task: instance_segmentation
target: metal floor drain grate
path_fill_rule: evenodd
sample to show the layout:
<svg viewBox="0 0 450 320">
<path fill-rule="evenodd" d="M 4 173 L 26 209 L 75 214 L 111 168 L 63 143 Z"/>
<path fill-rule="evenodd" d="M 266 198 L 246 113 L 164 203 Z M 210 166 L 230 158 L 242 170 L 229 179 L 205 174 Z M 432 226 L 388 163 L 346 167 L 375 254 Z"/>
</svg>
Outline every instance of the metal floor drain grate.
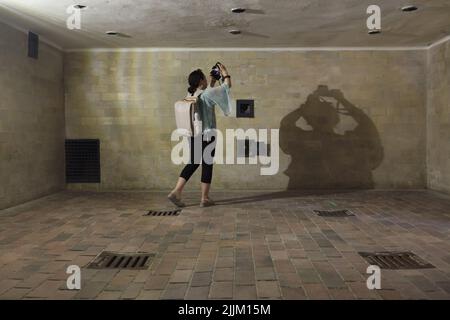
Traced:
<svg viewBox="0 0 450 320">
<path fill-rule="evenodd" d="M 398 270 L 403 269 L 414 269 L 435 268 L 433 265 L 423 260 L 419 257 L 413 253 L 409 252 L 372 252 L 374 253 L 366 252 L 358 252 L 369 264 L 378 266 L 382 269 L 394 269 Z"/>
<path fill-rule="evenodd" d="M 313 210 L 319 215 L 317 216 L 328 217 L 345 217 L 354 216 L 354 214 L 348 212 L 348 210 Z"/>
<path fill-rule="evenodd" d="M 163 211 L 157 211 L 151 210 L 144 214 L 146 216 L 178 216 L 182 210 L 183 209 L 175 209 L 177 210 Z"/>
<path fill-rule="evenodd" d="M 145 253 L 133 254 L 123 254 L 111 252 L 104 251 L 88 264 L 87 268 L 96 269 L 126 269 L 143 270 L 147 269 L 152 257 L 154 257 L 154 254 Z"/>
</svg>

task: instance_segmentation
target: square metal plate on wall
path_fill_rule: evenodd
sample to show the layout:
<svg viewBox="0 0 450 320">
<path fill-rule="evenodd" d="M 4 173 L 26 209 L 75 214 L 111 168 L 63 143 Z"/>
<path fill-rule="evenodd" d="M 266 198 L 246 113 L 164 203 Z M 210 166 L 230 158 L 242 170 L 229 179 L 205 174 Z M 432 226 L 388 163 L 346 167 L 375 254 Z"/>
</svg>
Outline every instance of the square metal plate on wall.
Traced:
<svg viewBox="0 0 450 320">
<path fill-rule="evenodd" d="M 240 100 L 236 100 L 236 117 L 239 118 L 254 118 L 254 100 L 246 99 L 238 99 Z"/>
</svg>

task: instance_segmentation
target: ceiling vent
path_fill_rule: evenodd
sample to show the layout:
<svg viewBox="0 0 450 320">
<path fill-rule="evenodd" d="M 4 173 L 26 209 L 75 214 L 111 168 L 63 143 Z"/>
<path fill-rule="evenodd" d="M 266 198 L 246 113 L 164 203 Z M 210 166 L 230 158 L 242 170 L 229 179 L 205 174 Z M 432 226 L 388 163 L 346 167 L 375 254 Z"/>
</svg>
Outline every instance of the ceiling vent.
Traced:
<svg viewBox="0 0 450 320">
<path fill-rule="evenodd" d="M 412 5 L 408 5 L 403 7 L 400 9 L 404 12 L 408 12 L 415 11 L 418 9 L 416 6 Z"/>
<path fill-rule="evenodd" d="M 241 34 L 241 31 L 236 29 L 232 29 L 234 30 L 230 30 L 229 33 L 233 35 L 237 35 Z"/>
<path fill-rule="evenodd" d="M 232 7 L 231 12 L 236 13 L 242 13 L 246 11 L 246 9 L 238 7 L 239 8 L 233 8 Z"/>
</svg>

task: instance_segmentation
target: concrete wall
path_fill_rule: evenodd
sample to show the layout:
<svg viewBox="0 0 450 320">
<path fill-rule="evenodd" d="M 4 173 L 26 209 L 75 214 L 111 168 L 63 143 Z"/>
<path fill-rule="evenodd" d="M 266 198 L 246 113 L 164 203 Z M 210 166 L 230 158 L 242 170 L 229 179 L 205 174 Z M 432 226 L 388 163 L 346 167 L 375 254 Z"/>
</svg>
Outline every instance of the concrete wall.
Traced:
<svg viewBox="0 0 450 320">
<path fill-rule="evenodd" d="M 428 55 L 428 79 L 427 86 L 428 90 L 427 113 L 427 166 L 428 188 L 446 192 L 450 192 L 450 41 L 429 49 Z"/>
<path fill-rule="evenodd" d="M 64 188 L 64 111 L 63 78 L 63 56 L 61 52 L 41 42 L 38 61 L 27 57 L 27 34 L 0 23 L 0 209 L 24 202 L 28 200 L 42 196 Z"/>
<path fill-rule="evenodd" d="M 255 99 L 255 119 L 226 118 L 217 110 L 218 128 L 280 128 L 280 170 L 276 176 L 260 176 L 260 165 L 215 165 L 213 183 L 216 189 L 246 189 L 325 188 L 424 188 L 426 183 L 425 157 L 426 51 L 390 51 L 232 52 L 68 52 L 65 58 L 66 134 L 68 138 L 101 138 L 102 185 L 70 185 L 71 188 L 128 189 L 167 189 L 172 187 L 181 169 L 170 161 L 171 148 L 176 143 L 170 142 L 170 135 L 175 126 L 173 103 L 185 95 L 187 76 L 192 69 L 200 67 L 207 72 L 217 60 L 227 65 L 233 80 L 233 99 Z M 337 116 L 334 108 L 308 97 L 320 84 L 341 91 L 350 116 Z M 197 188 L 200 179 L 197 172 L 190 186 Z"/>
</svg>

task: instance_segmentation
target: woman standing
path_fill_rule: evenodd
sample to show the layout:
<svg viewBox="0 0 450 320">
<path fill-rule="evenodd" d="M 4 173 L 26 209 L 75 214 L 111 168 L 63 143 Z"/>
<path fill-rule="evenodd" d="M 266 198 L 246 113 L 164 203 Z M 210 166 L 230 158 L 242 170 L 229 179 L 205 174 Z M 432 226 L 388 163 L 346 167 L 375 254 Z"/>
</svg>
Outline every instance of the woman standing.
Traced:
<svg viewBox="0 0 450 320">
<path fill-rule="evenodd" d="M 188 80 L 189 86 L 188 91 L 191 96 L 198 96 L 198 104 L 200 119 L 202 122 L 202 154 L 206 147 L 212 144 L 215 146 L 214 132 L 216 128 L 215 105 L 218 105 L 227 117 L 230 113 L 231 109 L 230 105 L 229 90 L 231 87 L 231 78 L 226 68 L 222 63 L 217 63 L 224 83 L 215 88 L 216 79 L 210 74 L 210 85 L 208 88 L 208 82 L 203 72 L 199 69 L 194 71 L 189 75 Z M 174 189 L 169 193 L 168 198 L 170 201 L 179 207 L 184 207 L 185 205 L 181 200 L 181 195 L 184 187 L 189 179 L 199 166 L 199 161 L 195 161 L 194 153 L 194 137 L 190 137 L 190 162 L 185 166 L 180 175 Z M 214 206 L 214 202 L 209 198 L 209 192 L 212 178 L 213 164 L 206 160 L 202 156 L 201 195 L 200 207 Z M 214 146 L 210 156 L 214 157 Z"/>
</svg>

